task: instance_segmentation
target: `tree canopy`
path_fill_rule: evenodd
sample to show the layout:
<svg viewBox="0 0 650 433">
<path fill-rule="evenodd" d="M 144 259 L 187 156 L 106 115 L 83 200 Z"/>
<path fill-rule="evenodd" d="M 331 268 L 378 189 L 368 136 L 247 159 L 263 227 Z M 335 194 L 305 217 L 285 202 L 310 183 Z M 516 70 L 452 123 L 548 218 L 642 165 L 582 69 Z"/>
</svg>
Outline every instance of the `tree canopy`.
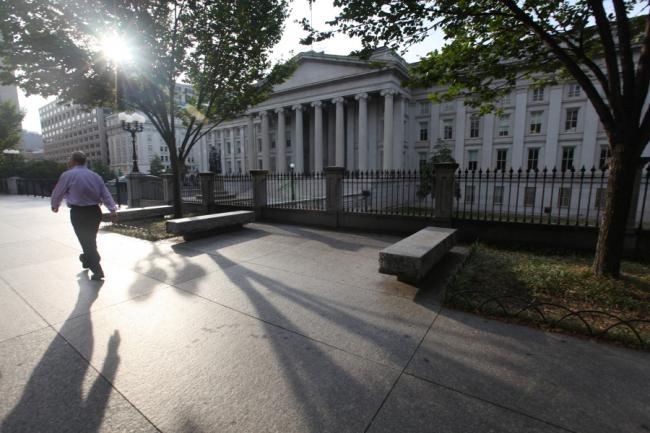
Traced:
<svg viewBox="0 0 650 433">
<path fill-rule="evenodd" d="M 14 149 L 20 143 L 22 131 L 22 121 L 24 117 L 24 113 L 20 111 L 12 101 L 9 100 L 5 101 L 0 101 L 0 152 L 6 149 Z"/>
</svg>

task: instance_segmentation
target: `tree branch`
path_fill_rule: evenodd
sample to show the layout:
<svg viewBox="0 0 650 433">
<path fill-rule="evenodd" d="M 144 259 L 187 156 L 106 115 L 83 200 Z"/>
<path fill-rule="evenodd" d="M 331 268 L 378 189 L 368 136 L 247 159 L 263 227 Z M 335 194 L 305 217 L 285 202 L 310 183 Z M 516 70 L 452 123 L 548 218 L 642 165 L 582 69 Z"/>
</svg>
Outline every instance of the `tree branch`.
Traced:
<svg viewBox="0 0 650 433">
<path fill-rule="evenodd" d="M 634 62 L 631 45 L 630 30 L 626 7 L 623 0 L 613 0 L 616 16 L 617 28 L 618 50 L 620 54 L 623 82 L 623 102 L 628 108 L 627 112 L 641 111 L 643 100 L 640 105 L 636 103 L 636 95 L 634 94 L 635 84 Z M 633 117 L 638 117 L 638 114 Z"/>
<path fill-rule="evenodd" d="M 639 112 L 639 118 L 635 119 L 640 122 L 640 116 L 643 115 L 642 110 L 648 94 L 648 89 L 650 85 L 650 12 L 646 19 L 646 23 L 643 41 L 640 56 L 637 63 L 636 82 L 635 94 L 639 98 L 641 109 Z"/>
</svg>

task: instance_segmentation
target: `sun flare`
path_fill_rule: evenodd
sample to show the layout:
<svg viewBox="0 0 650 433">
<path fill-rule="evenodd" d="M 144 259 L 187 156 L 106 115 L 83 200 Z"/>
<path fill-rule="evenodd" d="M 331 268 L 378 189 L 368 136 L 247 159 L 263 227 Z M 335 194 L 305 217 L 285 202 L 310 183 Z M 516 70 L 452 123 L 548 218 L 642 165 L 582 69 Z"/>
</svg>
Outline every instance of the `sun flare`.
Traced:
<svg viewBox="0 0 650 433">
<path fill-rule="evenodd" d="M 110 34 L 100 38 L 100 50 L 107 59 L 115 63 L 122 63 L 129 62 L 132 58 L 132 54 L 127 40 L 119 35 L 115 34 Z"/>
</svg>

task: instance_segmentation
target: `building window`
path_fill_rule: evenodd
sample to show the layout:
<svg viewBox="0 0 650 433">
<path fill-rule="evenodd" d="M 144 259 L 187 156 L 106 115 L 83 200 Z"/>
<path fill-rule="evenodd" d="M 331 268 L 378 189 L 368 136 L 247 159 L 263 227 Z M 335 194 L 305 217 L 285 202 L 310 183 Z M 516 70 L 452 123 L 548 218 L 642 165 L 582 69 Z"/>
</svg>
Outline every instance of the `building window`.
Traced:
<svg viewBox="0 0 650 433">
<path fill-rule="evenodd" d="M 429 115 L 430 113 L 430 102 L 426 101 L 424 101 L 419 103 L 419 111 L 420 115 Z"/>
<path fill-rule="evenodd" d="M 505 114 L 499 117 L 498 133 L 498 136 L 501 137 L 509 136 L 510 134 L 510 116 L 509 114 Z"/>
<path fill-rule="evenodd" d="M 543 112 L 541 111 L 534 111 L 530 113 L 530 119 L 529 130 L 530 134 L 541 134 L 542 128 L 542 118 Z"/>
<path fill-rule="evenodd" d="M 419 170 L 422 172 L 427 170 L 427 152 L 420 152 L 418 153 L 419 163 Z"/>
<path fill-rule="evenodd" d="M 606 188 L 598 188 L 596 191 L 595 201 L 594 202 L 594 206 L 596 209 L 600 209 L 604 207 L 605 203 L 606 195 Z"/>
<path fill-rule="evenodd" d="M 536 187 L 532 186 L 527 186 L 526 188 L 525 186 L 524 197 L 524 206 L 527 207 L 534 207 L 535 205 Z"/>
<path fill-rule="evenodd" d="M 291 147 L 291 139 L 286 139 L 286 147 L 289 148 Z"/>
<path fill-rule="evenodd" d="M 263 163 L 261 159 L 258 159 L 258 169 L 263 169 Z"/>
<path fill-rule="evenodd" d="M 422 141 L 427 141 L 428 139 L 428 122 L 419 122 L 419 140 Z"/>
<path fill-rule="evenodd" d="M 569 108 L 566 110 L 565 131 L 575 131 L 577 128 L 578 122 L 579 108 L 575 107 L 576 108 Z"/>
<path fill-rule="evenodd" d="M 507 159 L 507 149 L 498 149 L 497 151 L 496 166 L 496 170 L 506 171 Z"/>
<path fill-rule="evenodd" d="M 511 94 L 509 93 L 503 96 L 502 96 L 501 100 L 501 104 L 504 105 L 510 105 L 511 103 Z"/>
<path fill-rule="evenodd" d="M 474 186 L 472 185 L 466 185 L 465 188 L 465 195 L 464 200 L 466 204 L 472 204 L 474 200 Z"/>
<path fill-rule="evenodd" d="M 544 99 L 544 89 L 543 87 L 541 88 L 534 88 L 532 91 L 532 102 L 542 102 Z"/>
<path fill-rule="evenodd" d="M 504 187 L 502 186 L 494 186 L 493 199 L 493 203 L 496 205 L 503 205 Z"/>
<path fill-rule="evenodd" d="M 558 202 L 558 206 L 562 208 L 566 208 L 570 206 L 571 196 L 571 188 L 569 187 L 563 187 L 559 189 Z"/>
<path fill-rule="evenodd" d="M 581 95 L 581 87 L 576 83 L 570 83 L 568 86 L 568 96 L 569 98 L 578 97 Z"/>
<path fill-rule="evenodd" d="M 561 169 L 563 172 L 567 170 L 572 170 L 574 167 L 573 162 L 574 164 L 574 153 L 575 147 L 572 146 L 562 147 L 562 154 Z"/>
<path fill-rule="evenodd" d="M 446 119 L 442 121 L 443 139 L 453 139 L 453 121 L 450 119 Z"/>
<path fill-rule="evenodd" d="M 478 138 L 480 134 L 480 118 L 477 116 L 472 116 L 470 119 L 470 138 Z"/>
<path fill-rule="evenodd" d="M 227 154 L 231 154 L 231 144 L 230 142 L 226 142 L 226 152 Z"/>
<path fill-rule="evenodd" d="M 600 150 L 599 159 L 599 168 L 600 170 L 604 170 L 608 169 L 609 160 L 610 156 L 611 156 L 610 151 L 608 146 L 601 146 Z"/>
<path fill-rule="evenodd" d="M 467 167 L 468 169 L 473 171 L 478 169 L 478 150 L 469 150 L 468 153 L 468 162 Z"/>
<path fill-rule="evenodd" d="M 539 148 L 529 148 L 528 150 L 527 169 L 530 170 L 537 170 L 538 168 L 539 156 Z"/>
</svg>

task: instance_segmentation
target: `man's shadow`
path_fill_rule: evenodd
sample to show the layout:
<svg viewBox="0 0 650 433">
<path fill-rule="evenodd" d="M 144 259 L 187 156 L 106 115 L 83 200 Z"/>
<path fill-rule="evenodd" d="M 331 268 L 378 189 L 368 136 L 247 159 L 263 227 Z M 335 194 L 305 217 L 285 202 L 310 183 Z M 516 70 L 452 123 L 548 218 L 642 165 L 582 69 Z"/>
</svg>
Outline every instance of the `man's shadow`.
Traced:
<svg viewBox="0 0 650 433">
<path fill-rule="evenodd" d="M 0 429 L 1 433 L 24 433 L 29 432 L 50 433 L 76 432 L 93 433 L 98 431 L 102 423 L 119 362 L 118 349 L 120 342 L 120 333 L 116 330 L 109 340 L 107 354 L 99 376 L 93 369 L 94 381 L 91 386 L 86 378 L 94 345 L 90 309 L 97 297 L 103 282 L 89 280 L 87 272 L 78 273 L 79 294 L 75 308 L 62 326 L 59 334 L 55 337 L 34 369 L 24 389 L 20 400 L 1 424 Z M 82 336 L 80 345 L 74 348 L 60 335 L 66 335 L 74 329 L 74 334 Z M 88 361 L 82 357 L 81 353 L 88 354 Z"/>
</svg>

